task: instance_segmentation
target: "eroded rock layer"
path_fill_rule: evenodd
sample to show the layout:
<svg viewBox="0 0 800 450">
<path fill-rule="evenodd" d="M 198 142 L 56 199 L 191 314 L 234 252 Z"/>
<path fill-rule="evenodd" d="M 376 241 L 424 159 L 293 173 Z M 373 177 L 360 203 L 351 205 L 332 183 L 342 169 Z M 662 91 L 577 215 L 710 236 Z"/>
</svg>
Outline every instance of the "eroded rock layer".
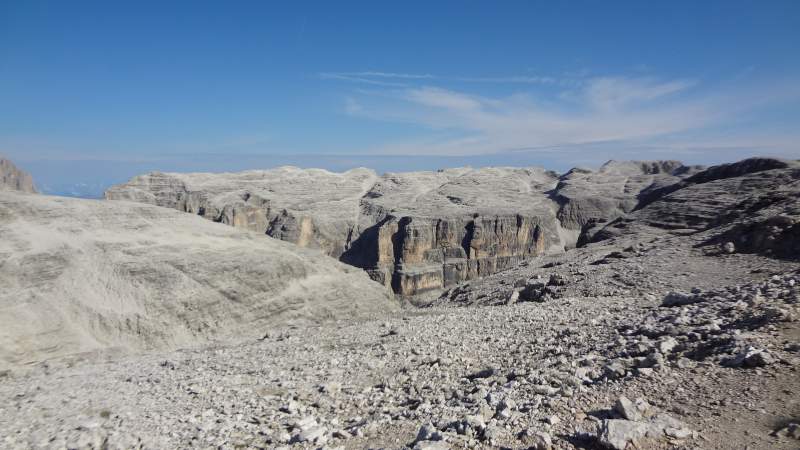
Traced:
<svg viewBox="0 0 800 450">
<path fill-rule="evenodd" d="M 347 263 L 365 269 L 376 280 L 406 296 L 455 284 L 507 269 L 525 259 L 574 247 L 586 233 L 636 208 L 642 194 L 680 181 L 698 170 L 673 161 L 619 163 L 611 161 L 596 171 L 576 168 L 564 175 L 538 168 L 457 168 L 437 171 L 377 174 L 365 168 L 341 173 L 289 167 L 231 174 L 202 174 L 154 173 L 139 176 L 106 192 L 107 199 L 137 201 L 181 210 L 234 226 L 256 231 L 305 247 L 316 248 Z"/>
</svg>

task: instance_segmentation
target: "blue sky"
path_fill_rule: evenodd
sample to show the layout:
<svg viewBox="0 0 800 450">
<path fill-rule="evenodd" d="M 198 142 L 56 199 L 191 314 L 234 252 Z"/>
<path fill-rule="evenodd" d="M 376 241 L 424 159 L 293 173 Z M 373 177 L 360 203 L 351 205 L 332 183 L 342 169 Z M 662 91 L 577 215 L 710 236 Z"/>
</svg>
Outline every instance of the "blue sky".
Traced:
<svg viewBox="0 0 800 450">
<path fill-rule="evenodd" d="M 238 170 L 287 164 L 342 169 L 363 165 L 383 171 L 466 165 L 540 165 L 561 170 L 577 165 L 597 165 L 608 159 L 678 158 L 691 163 L 714 163 L 759 154 L 800 158 L 800 1 L 538 2 L 246 2 L 193 1 L 189 2 L 52 2 L 0 0 L 0 151 L 33 172 L 39 184 L 56 193 L 76 184 L 104 186 L 147 170 Z"/>
</svg>

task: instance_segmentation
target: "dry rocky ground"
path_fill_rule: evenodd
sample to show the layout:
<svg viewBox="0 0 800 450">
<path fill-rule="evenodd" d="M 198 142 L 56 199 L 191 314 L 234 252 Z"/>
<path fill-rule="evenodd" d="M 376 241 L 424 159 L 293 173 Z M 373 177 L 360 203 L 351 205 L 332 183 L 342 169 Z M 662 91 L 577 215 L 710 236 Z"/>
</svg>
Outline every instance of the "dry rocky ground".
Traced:
<svg viewBox="0 0 800 450">
<path fill-rule="evenodd" d="M 552 256 L 444 294 L 430 306 L 360 321 L 340 321 L 312 327 L 266 329 L 264 338 L 247 344 L 126 357 L 78 356 L 32 366 L 24 373 L 8 373 L 0 382 L 0 433 L 7 448 L 473 448 L 606 448 L 795 449 L 799 445 L 796 423 L 800 417 L 800 322 L 800 263 L 755 255 L 719 252 L 693 247 L 703 236 L 666 238 L 603 264 L 586 264 L 583 259 L 605 254 L 618 243 L 594 245 L 571 256 Z"/>
</svg>

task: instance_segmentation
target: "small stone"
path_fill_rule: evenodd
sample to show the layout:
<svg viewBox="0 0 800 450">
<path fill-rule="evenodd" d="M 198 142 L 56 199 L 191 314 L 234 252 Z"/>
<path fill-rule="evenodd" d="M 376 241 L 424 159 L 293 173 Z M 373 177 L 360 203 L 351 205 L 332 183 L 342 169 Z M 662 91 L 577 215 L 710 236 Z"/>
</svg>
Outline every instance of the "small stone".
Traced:
<svg viewBox="0 0 800 450">
<path fill-rule="evenodd" d="M 729 241 L 730 242 L 725 242 L 722 246 L 722 251 L 728 254 L 732 254 L 735 253 L 735 247 L 734 243 Z"/>
<path fill-rule="evenodd" d="M 525 442 L 529 446 L 529 450 L 551 450 L 552 446 L 552 438 L 548 433 L 544 432 L 534 432 L 531 434 L 529 429 L 526 433 Z"/>
<path fill-rule="evenodd" d="M 467 415 L 462 422 L 466 426 L 475 430 L 483 430 L 486 426 L 485 422 L 481 416 L 477 415 Z"/>
<path fill-rule="evenodd" d="M 491 443 L 495 442 L 501 437 L 503 433 L 503 429 L 497 426 L 493 425 L 488 425 L 485 429 L 482 437 L 484 441 L 488 441 Z"/>
<path fill-rule="evenodd" d="M 327 440 L 326 435 L 328 430 L 324 427 L 319 425 L 315 425 L 303 430 L 299 433 L 293 437 L 292 442 L 296 442 L 300 443 L 307 442 L 311 442 L 317 444 L 324 444 Z"/>
<path fill-rule="evenodd" d="M 782 436 L 795 439 L 800 440 L 800 424 L 796 423 L 789 423 L 788 425 L 780 429 L 773 433 L 774 435 L 778 436 Z"/>
<path fill-rule="evenodd" d="M 670 336 L 665 338 L 659 342 L 658 347 L 659 351 L 663 354 L 666 355 L 672 352 L 678 345 L 678 341 L 674 338 Z"/>
<path fill-rule="evenodd" d="M 681 369 L 690 369 L 695 367 L 696 363 L 688 358 L 682 357 L 676 361 L 676 366 Z"/>
<path fill-rule="evenodd" d="M 414 444 L 413 450 L 450 450 L 450 445 L 443 441 L 421 441 Z"/>
<path fill-rule="evenodd" d="M 598 442 L 602 445 L 611 449 L 618 450 L 625 450 L 629 443 L 634 442 L 646 436 L 649 429 L 648 425 L 643 423 L 626 420 L 612 419 L 602 421 L 600 432 L 598 436 Z"/>
<path fill-rule="evenodd" d="M 280 411 L 284 412 L 288 414 L 295 414 L 299 411 L 300 407 L 298 403 L 296 401 L 292 400 L 285 405 L 280 408 Z"/>
<path fill-rule="evenodd" d="M 643 417 L 641 413 L 634 403 L 624 396 L 621 396 L 616 402 L 614 406 L 614 410 L 622 417 L 628 420 L 637 421 L 643 420 Z"/>
<path fill-rule="evenodd" d="M 566 279 L 560 274 L 551 274 L 549 278 L 548 285 L 555 286 L 562 286 L 566 285 Z"/>
<path fill-rule="evenodd" d="M 477 379 L 488 378 L 494 375 L 498 371 L 494 368 L 492 367 L 488 367 L 483 369 L 482 369 L 468 376 L 467 378 L 472 379 Z"/>
<path fill-rule="evenodd" d="M 535 385 L 537 386 L 533 386 L 533 390 L 536 394 L 548 396 L 552 396 L 556 395 L 557 392 L 558 394 L 558 389 L 550 386 L 544 385 Z"/>
<path fill-rule="evenodd" d="M 693 295 L 676 292 L 669 292 L 662 300 L 661 306 L 666 307 L 683 306 L 696 303 L 699 301 L 699 297 L 693 296 Z"/>
<path fill-rule="evenodd" d="M 766 366 L 774 363 L 774 358 L 765 350 L 759 349 L 752 347 L 748 347 L 747 349 L 730 358 L 723 363 L 726 365 L 736 367 L 741 367 L 754 368 Z"/>
<path fill-rule="evenodd" d="M 545 419 L 546 423 L 551 424 L 549 425 L 553 426 L 557 424 L 560 423 L 561 420 L 560 419 L 557 415 L 554 415 L 550 416 Z"/>
<path fill-rule="evenodd" d="M 351 434 L 345 430 L 335 430 L 332 434 L 333 437 L 344 440 L 352 438 Z"/>
<path fill-rule="evenodd" d="M 664 432 L 667 436 L 678 439 L 686 439 L 692 435 L 692 431 L 687 428 L 676 428 L 666 427 Z"/>
<path fill-rule="evenodd" d="M 515 290 L 513 290 L 508 297 L 506 301 L 506 304 L 514 304 L 518 301 L 519 297 L 519 291 Z"/>
<path fill-rule="evenodd" d="M 420 427 L 415 442 L 424 441 L 439 441 L 443 439 L 442 434 L 431 424 L 425 424 Z"/>
<path fill-rule="evenodd" d="M 621 378 L 624 378 L 627 373 L 626 367 L 619 361 L 615 361 L 611 363 L 606 365 L 604 369 L 605 376 L 609 379 L 613 380 Z"/>
</svg>

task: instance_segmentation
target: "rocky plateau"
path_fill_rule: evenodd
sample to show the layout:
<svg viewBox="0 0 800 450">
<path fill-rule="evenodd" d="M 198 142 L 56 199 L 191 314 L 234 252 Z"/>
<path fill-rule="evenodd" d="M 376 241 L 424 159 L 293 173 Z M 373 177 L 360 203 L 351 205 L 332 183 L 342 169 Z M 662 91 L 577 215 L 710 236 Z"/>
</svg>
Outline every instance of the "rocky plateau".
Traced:
<svg viewBox="0 0 800 450">
<path fill-rule="evenodd" d="M 378 175 L 363 168 L 344 173 L 286 168 L 230 174 L 149 174 L 107 191 L 108 201 L 77 200 L 9 192 L 0 193 L 0 279 L 6 288 L 0 295 L 0 347 L 6 368 L 0 372 L 0 449 L 89 449 L 609 449 L 798 449 L 800 440 L 800 161 L 755 158 L 706 168 L 671 162 L 611 162 L 596 171 L 576 169 L 562 175 L 539 169 L 486 168 Z"/>
<path fill-rule="evenodd" d="M 678 183 L 701 169 L 674 161 L 634 162 L 608 162 L 598 170 L 574 169 L 563 175 L 540 168 L 462 168 L 427 172 L 389 173 L 379 176 L 369 169 L 356 169 L 341 173 L 291 167 L 238 173 L 212 174 L 149 173 L 106 191 L 106 199 L 135 201 L 177 209 L 215 221 L 261 233 L 305 247 L 317 248 L 344 262 L 365 269 L 372 277 L 404 297 L 440 289 L 507 269 L 524 260 L 541 255 L 564 252 L 586 238 L 581 232 L 587 224 L 605 223 L 635 209 L 644 195 Z"/>
</svg>

